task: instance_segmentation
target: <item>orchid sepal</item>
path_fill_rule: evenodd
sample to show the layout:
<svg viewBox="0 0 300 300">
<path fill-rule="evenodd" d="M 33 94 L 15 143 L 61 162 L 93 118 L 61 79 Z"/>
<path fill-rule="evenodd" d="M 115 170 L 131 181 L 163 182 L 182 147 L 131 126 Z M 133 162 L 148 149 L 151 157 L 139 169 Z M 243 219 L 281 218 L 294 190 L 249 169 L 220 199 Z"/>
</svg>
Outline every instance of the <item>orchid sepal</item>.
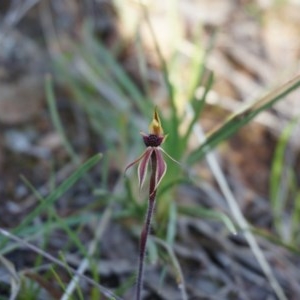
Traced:
<svg viewBox="0 0 300 300">
<path fill-rule="evenodd" d="M 136 164 L 146 155 L 146 151 L 141 154 L 143 155 L 141 155 L 135 160 L 126 166 L 124 173 L 126 173 L 128 169 L 135 165 Z"/>
<path fill-rule="evenodd" d="M 155 185 L 153 190 L 152 193 L 156 191 L 161 181 L 166 173 L 167 167 L 166 162 L 165 162 L 161 152 L 161 148 L 159 147 L 158 147 L 154 149 L 156 157 L 156 161 L 157 167 L 156 165 L 155 181 Z"/>
<path fill-rule="evenodd" d="M 151 156 L 153 153 L 154 149 L 151 147 L 147 147 L 147 148 L 144 153 L 142 158 L 140 161 L 138 168 L 138 172 L 139 188 L 141 190 L 143 185 L 145 181 L 147 171 L 149 163 Z"/>
</svg>

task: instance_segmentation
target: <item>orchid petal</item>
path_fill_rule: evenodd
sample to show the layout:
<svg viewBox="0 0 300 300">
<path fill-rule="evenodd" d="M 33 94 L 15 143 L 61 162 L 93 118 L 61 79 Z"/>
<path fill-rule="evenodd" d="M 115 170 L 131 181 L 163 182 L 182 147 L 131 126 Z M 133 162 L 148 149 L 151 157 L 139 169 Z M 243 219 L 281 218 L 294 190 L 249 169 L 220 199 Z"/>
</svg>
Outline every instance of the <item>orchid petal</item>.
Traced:
<svg viewBox="0 0 300 300">
<path fill-rule="evenodd" d="M 156 157 L 156 161 L 157 165 L 156 167 L 155 182 L 155 186 L 153 190 L 154 191 L 155 191 L 160 183 L 166 172 L 167 168 L 167 166 L 165 162 L 162 154 L 160 150 L 162 149 L 158 147 L 154 149 Z"/>
<path fill-rule="evenodd" d="M 181 166 L 181 163 L 176 160 L 166 152 L 163 148 L 160 147 L 156 147 L 161 151 L 170 159 L 174 162 Z"/>
<path fill-rule="evenodd" d="M 146 175 L 149 162 L 150 159 L 154 148 L 150 147 L 148 147 L 144 153 L 144 154 L 139 164 L 138 169 L 138 170 L 139 188 L 141 189 L 144 183 Z"/>
<path fill-rule="evenodd" d="M 131 167 L 137 163 L 142 159 L 144 158 L 147 153 L 147 149 L 146 151 L 144 151 L 142 155 L 134 161 L 128 165 L 126 166 L 128 167 L 126 167 L 124 172 L 126 173 L 127 170 Z"/>
<path fill-rule="evenodd" d="M 140 135 L 144 138 L 148 136 L 148 134 L 147 134 L 142 131 L 140 131 Z"/>
</svg>

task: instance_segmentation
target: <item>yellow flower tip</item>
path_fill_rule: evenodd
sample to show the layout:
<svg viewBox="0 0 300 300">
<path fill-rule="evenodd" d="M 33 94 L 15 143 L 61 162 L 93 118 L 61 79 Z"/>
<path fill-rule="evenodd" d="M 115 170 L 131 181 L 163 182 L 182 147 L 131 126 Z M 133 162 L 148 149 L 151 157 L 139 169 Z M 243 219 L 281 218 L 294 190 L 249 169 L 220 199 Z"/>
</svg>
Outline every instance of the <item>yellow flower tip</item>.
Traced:
<svg viewBox="0 0 300 300">
<path fill-rule="evenodd" d="M 151 134 L 154 134 L 159 136 L 163 134 L 163 131 L 161 125 L 154 119 L 153 119 L 149 127 L 149 130 Z"/>
<path fill-rule="evenodd" d="M 153 119 L 151 123 L 150 122 L 149 130 L 150 134 L 154 134 L 159 136 L 163 135 L 163 129 L 161 125 L 160 119 L 157 111 L 157 107 L 155 107 L 154 112 Z"/>
</svg>

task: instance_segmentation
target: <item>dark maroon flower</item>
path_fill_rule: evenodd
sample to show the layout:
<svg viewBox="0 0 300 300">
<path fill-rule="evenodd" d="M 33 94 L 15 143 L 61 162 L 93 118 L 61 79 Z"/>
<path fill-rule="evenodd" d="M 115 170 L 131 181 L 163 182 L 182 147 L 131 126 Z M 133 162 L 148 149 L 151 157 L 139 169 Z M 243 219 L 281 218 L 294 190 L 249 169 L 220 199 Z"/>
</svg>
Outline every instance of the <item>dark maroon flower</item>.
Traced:
<svg viewBox="0 0 300 300">
<path fill-rule="evenodd" d="M 167 155 L 171 160 L 176 161 L 166 153 L 160 146 L 164 141 L 166 137 L 163 133 L 163 131 L 157 110 L 155 107 L 153 119 L 149 127 L 149 134 L 141 133 L 145 144 L 147 148 L 141 156 L 131 163 L 126 167 L 125 171 L 134 165 L 139 163 L 138 167 L 138 171 L 139 187 L 142 188 L 145 180 L 148 167 L 150 161 L 154 159 L 156 163 L 155 174 L 155 182 L 154 187 L 152 192 L 156 190 L 167 170 L 167 166 L 165 162 L 163 157 L 162 152 Z"/>
</svg>

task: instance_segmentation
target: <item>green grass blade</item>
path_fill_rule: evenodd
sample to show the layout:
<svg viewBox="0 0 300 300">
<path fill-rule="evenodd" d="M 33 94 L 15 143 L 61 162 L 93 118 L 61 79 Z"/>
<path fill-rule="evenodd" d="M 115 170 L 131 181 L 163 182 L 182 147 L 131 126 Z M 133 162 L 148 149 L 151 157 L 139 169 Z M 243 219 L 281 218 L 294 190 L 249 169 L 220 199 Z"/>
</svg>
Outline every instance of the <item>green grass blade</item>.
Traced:
<svg viewBox="0 0 300 300">
<path fill-rule="evenodd" d="M 285 196 L 283 195 L 282 188 L 282 180 L 285 173 L 287 171 L 285 167 L 285 159 L 284 159 L 286 147 L 295 127 L 300 119 L 298 118 L 294 118 L 283 131 L 279 139 L 275 150 L 274 157 L 271 168 L 270 181 L 270 195 L 271 205 L 273 212 L 275 226 L 279 232 L 282 222 L 282 214 L 284 206 L 284 200 Z"/>
<path fill-rule="evenodd" d="M 131 98 L 143 114 L 149 115 L 149 103 L 145 97 L 140 91 L 135 84 L 126 73 L 125 71 L 105 46 L 98 41 L 97 41 L 89 34 L 87 34 L 88 39 L 88 43 L 91 44 L 97 55 L 101 57 L 103 62 L 108 70 L 110 70 L 111 73 L 117 81 L 119 85 Z"/>
<path fill-rule="evenodd" d="M 295 198 L 294 207 L 292 214 L 292 232 L 293 244 L 295 244 L 299 249 L 299 245 L 300 239 L 299 241 L 300 235 L 300 231 L 299 227 L 300 221 L 300 191 L 298 191 Z"/>
<path fill-rule="evenodd" d="M 27 215 L 19 226 L 15 229 L 14 233 L 17 234 L 23 228 L 33 221 L 34 217 L 35 218 L 49 207 L 51 207 L 57 199 L 58 199 L 68 190 L 79 180 L 84 177 L 86 173 L 100 161 L 102 154 L 97 154 L 91 158 L 83 164 L 67 179 L 54 190 L 36 209 Z"/>
<path fill-rule="evenodd" d="M 167 233 L 166 240 L 169 245 L 172 246 L 174 243 L 175 238 L 176 234 L 177 213 L 177 206 L 175 202 L 172 202 L 170 206 L 169 213 L 169 217 L 167 229 Z"/>
<path fill-rule="evenodd" d="M 59 114 L 57 108 L 53 89 L 52 80 L 50 76 L 46 76 L 45 85 L 46 92 L 46 96 L 51 116 L 54 125 L 60 137 L 61 138 L 66 150 L 74 162 L 79 163 L 79 159 L 77 155 L 73 149 L 66 136 L 63 125 L 59 116 Z"/>
<path fill-rule="evenodd" d="M 197 41 L 196 46 L 194 57 L 192 64 L 192 73 L 191 80 L 190 95 L 188 99 L 191 99 L 190 103 L 196 100 L 196 90 L 197 90 L 199 86 L 203 86 L 204 84 L 204 80 L 206 76 L 206 63 L 208 58 L 215 46 L 216 39 L 217 35 L 217 30 L 214 30 L 210 36 L 208 46 L 205 50 L 203 55 L 199 55 L 199 53 L 203 52 L 203 48 L 202 48 L 200 43 L 199 42 L 201 39 L 201 35 L 199 31 L 194 38 L 195 41 Z M 211 72 L 210 70 L 207 71 Z"/>
<path fill-rule="evenodd" d="M 87 276 L 83 274 L 78 273 L 75 269 L 70 266 L 66 265 L 65 263 L 48 253 L 42 250 L 36 246 L 27 242 L 27 241 L 22 239 L 6 230 L 0 227 L 0 234 L 12 241 L 16 243 L 20 246 L 20 245 L 29 249 L 36 253 L 41 255 L 45 258 L 59 266 L 70 271 L 75 275 L 77 275 L 84 279 L 89 283 L 93 285 L 98 287 L 102 294 L 106 296 L 109 299 L 116 299 L 120 300 L 122 299 L 116 296 L 109 290 L 97 282 L 96 282 Z"/>
<path fill-rule="evenodd" d="M 166 249 L 171 260 L 175 271 L 176 273 L 176 281 L 178 285 L 179 291 L 180 289 L 181 298 L 182 300 L 186 300 L 188 299 L 184 277 L 178 260 L 174 252 L 172 247 L 167 243 L 161 239 L 157 238 L 158 237 L 151 236 L 151 240 L 160 245 Z M 164 281 L 165 273 L 164 271 L 162 274 L 162 281 Z"/>
<path fill-rule="evenodd" d="M 56 212 L 54 208 L 51 206 L 47 208 L 47 213 L 48 211 L 49 215 L 57 225 L 66 232 L 70 242 L 72 241 L 77 247 L 79 249 L 83 256 L 87 257 L 87 252 L 85 248 L 78 237 L 77 233 L 73 230 L 71 230 L 69 225 L 61 218 L 59 216 Z M 43 203 L 44 199 L 34 187 L 26 178 L 22 176 L 22 178 L 27 187 L 29 187 L 29 188 L 40 202 Z M 49 224 L 47 224 L 47 227 L 49 227 Z"/>
<path fill-rule="evenodd" d="M 52 223 L 46 226 L 34 225 L 29 226 L 25 227 L 20 230 L 19 235 L 27 241 L 31 241 L 42 235 L 47 235 L 48 233 L 60 228 L 61 228 L 61 225 L 57 223 Z M 86 215 L 73 216 L 66 218 L 60 220 L 66 224 L 63 226 L 68 226 L 69 228 L 74 226 L 88 224 L 92 218 L 101 218 L 101 215 L 85 214 Z M 17 248 L 19 246 L 16 244 L 10 244 L 8 245 L 0 248 L 0 255 L 3 255 L 8 253 Z M 0 241 L 5 240 L 1 236 Z"/>
<path fill-rule="evenodd" d="M 184 148 L 186 148 L 189 138 L 192 132 L 193 128 L 195 124 L 199 119 L 200 115 L 205 104 L 206 99 L 207 95 L 211 88 L 213 83 L 213 74 L 214 73 L 210 72 L 209 77 L 207 83 L 205 87 L 205 90 L 201 99 L 195 99 L 197 98 L 192 99 L 191 104 L 191 105 L 193 112 L 193 116 L 191 121 L 185 134 L 184 135 L 182 143 Z"/>
<path fill-rule="evenodd" d="M 66 288 L 65 284 L 63 280 L 55 269 L 55 267 L 51 265 L 50 267 L 50 271 L 51 271 L 53 275 L 56 280 L 56 283 L 57 281 L 59 287 L 60 287 L 64 292 Z M 67 266 L 66 267 L 67 269 Z"/>
<path fill-rule="evenodd" d="M 174 88 L 170 80 L 169 76 L 169 72 L 167 64 L 160 49 L 159 44 L 155 35 L 155 33 L 150 20 L 147 9 L 143 7 L 144 11 L 144 14 L 147 25 L 153 41 L 154 42 L 155 50 L 157 54 L 162 67 L 164 80 L 167 88 L 171 110 L 171 119 L 169 124 L 166 123 L 162 117 L 163 124 L 166 128 L 170 135 L 168 139 L 168 143 L 172 149 L 178 145 L 179 137 L 179 131 L 178 133 L 179 125 L 179 121 L 177 109 L 176 105 L 175 100 Z M 170 154 L 176 154 L 175 152 Z M 177 158 L 179 157 L 174 157 Z"/>
<path fill-rule="evenodd" d="M 261 112 L 267 109 L 277 101 L 281 99 L 286 96 L 294 90 L 300 86 L 300 75 L 297 76 L 280 87 L 269 93 L 265 96 L 253 102 L 242 107 L 241 110 L 229 116 L 229 118 L 222 125 L 218 127 L 208 134 L 206 142 L 199 147 L 190 154 L 187 160 L 188 164 L 192 164 L 203 157 L 208 151 L 216 146 L 222 141 L 226 139 L 236 132 L 240 128 L 246 124 L 250 121 Z"/>
<path fill-rule="evenodd" d="M 251 228 L 251 232 L 258 236 L 262 237 L 271 242 L 284 248 L 292 253 L 296 254 L 296 255 L 300 256 L 300 252 L 299 247 L 295 247 L 294 245 L 284 242 L 282 239 L 275 236 L 264 230 L 258 228 L 252 227 Z"/>
<path fill-rule="evenodd" d="M 229 232 L 233 234 L 237 234 L 237 232 L 235 226 L 229 217 L 223 213 L 214 211 L 213 210 L 200 207 L 194 208 L 196 207 L 191 207 L 179 206 L 178 209 L 179 212 L 186 215 L 199 218 L 205 218 L 214 219 L 223 222 L 226 227 L 229 231 Z"/>
</svg>

